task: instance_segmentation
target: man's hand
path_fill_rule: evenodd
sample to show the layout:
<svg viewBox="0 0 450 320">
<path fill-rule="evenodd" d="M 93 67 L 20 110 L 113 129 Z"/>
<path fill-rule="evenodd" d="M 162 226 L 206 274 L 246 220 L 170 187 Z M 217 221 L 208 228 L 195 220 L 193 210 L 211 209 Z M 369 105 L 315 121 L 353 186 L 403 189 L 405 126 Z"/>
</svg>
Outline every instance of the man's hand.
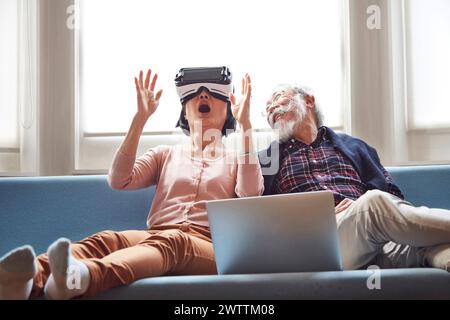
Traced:
<svg viewBox="0 0 450 320">
<path fill-rule="evenodd" d="M 137 95 L 137 99 L 138 109 L 136 114 L 136 118 L 144 125 L 148 119 L 156 110 L 159 104 L 160 99 L 162 94 L 162 90 L 159 90 L 155 96 L 154 92 L 158 76 L 156 73 L 151 81 L 151 70 L 148 70 L 144 84 L 143 77 L 143 73 L 141 70 L 139 75 L 139 79 L 135 78 L 135 82 Z"/>
<path fill-rule="evenodd" d="M 241 98 L 238 103 L 234 94 L 230 93 L 229 97 L 232 105 L 232 113 L 234 117 L 241 127 L 242 129 L 246 129 L 251 128 L 250 115 L 250 101 L 252 89 L 251 81 L 250 77 L 247 73 L 242 82 L 242 87 Z"/>
<path fill-rule="evenodd" d="M 335 213 L 338 214 L 343 211 L 347 209 L 347 208 L 355 201 L 347 198 L 346 198 L 338 204 L 335 208 Z"/>
</svg>

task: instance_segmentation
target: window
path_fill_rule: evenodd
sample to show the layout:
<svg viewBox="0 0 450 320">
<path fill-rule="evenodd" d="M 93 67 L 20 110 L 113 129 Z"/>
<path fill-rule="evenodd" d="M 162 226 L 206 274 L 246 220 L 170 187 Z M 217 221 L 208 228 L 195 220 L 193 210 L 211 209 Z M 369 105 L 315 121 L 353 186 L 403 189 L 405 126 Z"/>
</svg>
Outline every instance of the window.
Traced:
<svg viewBox="0 0 450 320">
<path fill-rule="evenodd" d="M 18 114 L 17 92 L 17 73 L 18 33 L 18 9 L 16 0 L 0 0 L 0 42 L 1 46 L 0 55 L 0 86 L 2 89 L 0 91 L 0 172 L 15 170 L 17 166 L 17 155 L 19 151 L 19 145 L 18 122 L 17 118 Z"/>
<path fill-rule="evenodd" d="M 450 128 L 450 98 L 448 94 L 450 81 L 450 43 L 449 39 L 450 31 L 450 2 L 446 0 L 410 0 L 405 1 L 406 41 L 407 65 L 408 119 L 409 129 Z"/>
<path fill-rule="evenodd" d="M 165 89 L 159 109 L 149 121 L 144 131 L 173 132 L 180 112 L 180 106 L 173 82 L 175 74 L 181 67 L 213 65 L 228 65 L 233 72 L 236 89 L 246 71 L 253 77 L 254 91 L 252 107 L 254 126 L 260 128 L 268 127 L 261 113 L 271 90 L 281 82 L 293 82 L 309 86 L 314 90 L 327 116 L 326 121 L 328 126 L 339 127 L 343 125 L 342 72 L 341 2 L 309 0 L 251 1 L 230 0 L 225 2 L 169 0 L 161 1 L 133 0 L 125 2 L 121 0 L 79 0 L 80 17 L 79 50 L 79 110 L 81 133 L 86 136 L 122 133 L 127 131 L 136 108 L 136 102 L 133 78 L 140 69 L 150 67 L 159 73 L 158 87 Z"/>
<path fill-rule="evenodd" d="M 0 175 L 25 174 L 36 174 L 37 157 L 35 148 L 37 144 L 36 117 L 37 91 L 36 86 L 36 19 L 37 5 L 35 0 L 0 0 L 0 88 Z"/>
<path fill-rule="evenodd" d="M 0 92 L 0 128 L 1 132 L 0 139 L 0 147 L 3 148 L 17 149 L 19 145 L 18 140 L 17 117 L 18 110 L 17 107 L 17 48 L 18 44 L 17 39 L 18 38 L 17 21 L 18 16 L 17 11 L 17 1 L 11 0 L 0 0 L 0 41 L 2 49 L 0 52 L 0 85 L 2 89 Z"/>
<path fill-rule="evenodd" d="M 186 1 L 180 0 L 151 1 L 145 0 L 132 0 L 125 2 L 121 0 L 78 0 L 79 27 L 75 37 L 77 54 L 75 64 L 76 80 L 75 173 L 105 172 L 110 165 L 114 152 L 121 142 L 137 109 L 134 79 L 140 69 L 151 68 L 159 73 L 158 87 L 165 90 L 158 111 L 148 120 L 138 151 L 139 155 L 154 145 L 180 143 L 180 130 L 175 128 L 181 109 L 174 85 L 174 76 L 181 67 L 226 65 L 231 68 L 238 94 L 241 79 L 247 71 L 253 78 L 252 119 L 254 128 L 261 129 L 256 135 L 256 147 L 262 150 L 270 141 L 270 132 L 266 132 L 268 125 L 262 115 L 267 100 L 273 88 L 280 83 L 297 83 L 312 88 L 326 116 L 325 122 L 329 126 L 345 130 L 344 116 L 345 94 L 345 65 L 343 40 L 345 1 L 313 0 L 247 1 L 231 0 L 224 2 L 201 0 Z"/>
</svg>

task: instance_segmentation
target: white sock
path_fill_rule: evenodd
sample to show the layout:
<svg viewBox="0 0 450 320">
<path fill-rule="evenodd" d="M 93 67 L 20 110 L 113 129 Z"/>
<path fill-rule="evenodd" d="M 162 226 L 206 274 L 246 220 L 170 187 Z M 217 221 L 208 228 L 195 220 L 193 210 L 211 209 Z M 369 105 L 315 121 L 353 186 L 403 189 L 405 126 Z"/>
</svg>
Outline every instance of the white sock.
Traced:
<svg viewBox="0 0 450 320">
<path fill-rule="evenodd" d="M 32 289 L 33 279 L 36 273 L 35 253 L 31 246 L 24 246 L 15 249 L 0 258 L 0 300 L 23 300 L 28 299 Z"/>
<path fill-rule="evenodd" d="M 70 299 L 81 295 L 85 293 L 89 287 L 90 277 L 89 271 L 86 265 L 72 256 L 70 248 L 71 244 L 70 240 L 63 238 L 56 240 L 47 250 L 51 272 L 51 274 L 46 283 L 44 290 L 46 297 L 50 299 L 63 300 Z"/>
<path fill-rule="evenodd" d="M 450 244 L 442 244 L 444 245 L 439 245 L 428 248 L 425 251 L 425 260 L 428 265 L 432 267 L 437 268 L 443 269 L 450 272 Z"/>
</svg>

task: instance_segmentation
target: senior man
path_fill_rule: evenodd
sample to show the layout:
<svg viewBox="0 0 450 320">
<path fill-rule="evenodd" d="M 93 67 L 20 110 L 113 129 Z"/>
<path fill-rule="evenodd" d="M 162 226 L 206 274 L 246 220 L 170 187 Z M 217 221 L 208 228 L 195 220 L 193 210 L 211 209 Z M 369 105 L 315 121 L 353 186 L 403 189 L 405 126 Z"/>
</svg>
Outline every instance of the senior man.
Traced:
<svg viewBox="0 0 450 320">
<path fill-rule="evenodd" d="M 278 170 L 275 174 L 265 175 L 265 194 L 276 194 L 330 190 L 334 196 L 336 217 L 343 265 L 346 270 L 359 269 L 375 263 L 391 267 L 409 267 L 428 266 L 440 268 L 450 271 L 450 210 L 424 207 L 416 207 L 404 199 L 403 194 L 381 163 L 376 150 L 363 141 L 348 135 L 336 132 L 323 125 L 323 116 L 313 94 L 307 88 L 291 85 L 282 85 L 275 89 L 266 106 L 267 119 L 271 127 L 278 130 L 279 140 L 274 148 L 274 142 L 268 149 L 259 154 L 262 167 L 272 167 L 274 161 L 278 161 Z"/>
</svg>

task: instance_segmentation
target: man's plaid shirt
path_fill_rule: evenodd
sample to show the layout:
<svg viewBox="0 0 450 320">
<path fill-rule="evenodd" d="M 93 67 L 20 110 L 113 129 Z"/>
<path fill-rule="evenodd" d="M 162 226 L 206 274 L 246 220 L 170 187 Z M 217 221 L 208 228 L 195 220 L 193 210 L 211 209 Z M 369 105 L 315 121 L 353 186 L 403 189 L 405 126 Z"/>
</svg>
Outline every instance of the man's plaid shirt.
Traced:
<svg viewBox="0 0 450 320">
<path fill-rule="evenodd" d="M 325 127 L 319 128 L 317 137 L 311 145 L 307 145 L 299 140 L 291 139 L 282 145 L 280 157 L 280 169 L 276 178 L 274 188 L 275 193 L 289 193 L 328 190 L 333 192 L 336 205 L 345 198 L 355 200 L 364 194 L 368 190 L 367 186 L 362 180 L 349 159 L 335 148 L 327 136 L 327 132 Z M 388 192 L 403 199 L 402 194 L 398 187 L 394 184 L 392 178 L 388 172 L 384 169 L 384 175 L 388 183 Z"/>
</svg>

